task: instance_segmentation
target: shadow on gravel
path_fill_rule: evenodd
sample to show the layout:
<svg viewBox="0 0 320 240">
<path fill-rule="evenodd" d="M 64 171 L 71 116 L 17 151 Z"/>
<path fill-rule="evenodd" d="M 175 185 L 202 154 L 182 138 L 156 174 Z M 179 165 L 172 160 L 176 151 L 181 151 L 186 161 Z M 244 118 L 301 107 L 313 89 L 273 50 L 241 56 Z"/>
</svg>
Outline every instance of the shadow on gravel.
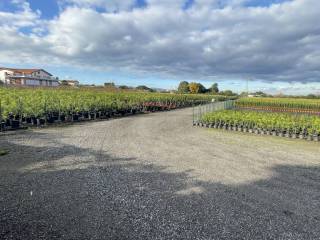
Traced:
<svg viewBox="0 0 320 240">
<path fill-rule="evenodd" d="M 116 159 L 104 153 L 70 146 L 53 147 L 49 152 L 43 152 L 43 148 L 20 146 L 20 150 L 14 154 L 22 163 L 15 172 L 10 162 L 13 158 L 11 153 L 0 158 L 0 239 L 173 239 L 320 239 L 320 167 L 285 166 L 287 165 L 273 167 L 273 178 L 238 186 L 199 181 L 190 178 L 188 172 L 176 173 L 169 173 L 166 168 L 153 165 L 142 165 L 130 161 L 135 159 Z M 31 163 L 54 162 L 67 157 L 76 158 L 83 155 L 93 157 L 86 161 L 85 165 L 77 166 L 72 161 L 57 168 L 48 164 L 41 165 L 33 170 L 21 172 L 20 169 Z M 22 159 L 24 152 L 33 153 L 33 159 Z M 6 144 L 9 149 L 12 144 Z"/>
</svg>

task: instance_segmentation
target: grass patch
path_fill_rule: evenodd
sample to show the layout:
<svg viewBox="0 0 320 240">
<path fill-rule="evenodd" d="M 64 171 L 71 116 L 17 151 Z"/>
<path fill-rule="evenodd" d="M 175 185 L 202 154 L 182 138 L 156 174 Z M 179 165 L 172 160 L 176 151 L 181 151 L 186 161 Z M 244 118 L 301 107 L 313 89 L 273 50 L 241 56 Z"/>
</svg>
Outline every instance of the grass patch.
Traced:
<svg viewBox="0 0 320 240">
<path fill-rule="evenodd" d="M 9 152 L 9 151 L 1 149 L 0 150 L 0 156 L 3 156 L 8 154 Z"/>
</svg>

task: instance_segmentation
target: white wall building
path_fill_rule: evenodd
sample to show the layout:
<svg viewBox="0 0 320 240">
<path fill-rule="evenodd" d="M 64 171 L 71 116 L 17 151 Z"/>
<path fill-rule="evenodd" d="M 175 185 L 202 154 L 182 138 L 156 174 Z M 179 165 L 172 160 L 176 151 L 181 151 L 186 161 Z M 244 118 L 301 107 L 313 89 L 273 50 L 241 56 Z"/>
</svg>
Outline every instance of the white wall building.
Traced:
<svg viewBox="0 0 320 240">
<path fill-rule="evenodd" d="M 81 83 L 77 80 L 60 80 L 60 84 L 63 85 L 71 86 L 76 87 L 78 87 L 80 84 Z"/>
<path fill-rule="evenodd" d="M 42 69 L 22 69 L 4 68 L 0 68 L 0 82 L 1 82 L 6 85 L 25 86 L 50 86 L 54 87 L 59 86 L 59 82 L 58 78 L 54 77 L 49 73 Z"/>
</svg>

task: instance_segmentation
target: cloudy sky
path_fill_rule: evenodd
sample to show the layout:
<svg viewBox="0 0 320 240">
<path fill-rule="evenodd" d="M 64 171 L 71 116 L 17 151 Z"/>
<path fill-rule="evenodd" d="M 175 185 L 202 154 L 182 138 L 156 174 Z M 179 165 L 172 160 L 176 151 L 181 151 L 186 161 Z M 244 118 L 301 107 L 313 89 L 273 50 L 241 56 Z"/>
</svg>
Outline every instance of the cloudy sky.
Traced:
<svg viewBox="0 0 320 240">
<path fill-rule="evenodd" d="M 101 84 L 108 81 L 114 81 L 118 84 L 138 85 L 145 84 L 153 87 L 172 88 L 177 86 L 180 80 L 199 81 L 208 86 L 213 82 L 218 82 L 222 89 L 230 89 L 240 92 L 246 89 L 245 79 L 250 79 L 250 90 L 261 90 L 274 93 L 289 93 L 293 94 L 316 93 L 320 94 L 320 0 L 314 0 L 98 0 L 0 0 L 0 65 L 14 67 L 35 67 L 44 68 L 61 78 L 76 78 L 85 83 Z"/>
</svg>

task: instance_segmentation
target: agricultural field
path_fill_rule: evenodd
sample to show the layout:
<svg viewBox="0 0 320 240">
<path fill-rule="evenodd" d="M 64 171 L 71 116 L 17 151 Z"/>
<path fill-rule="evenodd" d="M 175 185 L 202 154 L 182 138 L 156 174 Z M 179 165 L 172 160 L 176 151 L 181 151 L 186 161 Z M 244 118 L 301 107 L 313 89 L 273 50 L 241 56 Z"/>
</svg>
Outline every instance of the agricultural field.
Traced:
<svg viewBox="0 0 320 240">
<path fill-rule="evenodd" d="M 57 122 L 69 122 L 81 120 L 111 117 L 117 115 L 134 114 L 139 112 L 168 110 L 190 106 L 194 104 L 201 104 L 211 101 L 213 98 L 217 100 L 225 100 L 226 98 L 222 96 L 187 94 L 189 95 L 162 93 L 128 92 L 110 92 L 99 89 L 58 89 L 38 88 L 34 89 L 26 88 L 0 88 L 0 116 L 1 130 L 7 127 L 12 128 L 17 128 L 22 125 L 39 125 Z"/>
<path fill-rule="evenodd" d="M 267 111 L 282 112 L 305 113 L 310 114 L 316 114 L 320 115 L 320 99 L 308 99 L 286 98 L 242 98 L 236 101 L 236 107 L 242 109 L 263 110 Z"/>
<path fill-rule="evenodd" d="M 200 123 L 208 127 L 220 128 L 237 131 L 248 132 L 253 132 L 257 134 L 262 134 L 278 136 L 285 136 L 291 138 L 298 138 L 319 141 L 320 133 L 320 100 L 298 99 L 262 98 L 244 98 L 235 101 L 233 109 L 210 112 L 204 114 L 201 118 Z"/>
</svg>

